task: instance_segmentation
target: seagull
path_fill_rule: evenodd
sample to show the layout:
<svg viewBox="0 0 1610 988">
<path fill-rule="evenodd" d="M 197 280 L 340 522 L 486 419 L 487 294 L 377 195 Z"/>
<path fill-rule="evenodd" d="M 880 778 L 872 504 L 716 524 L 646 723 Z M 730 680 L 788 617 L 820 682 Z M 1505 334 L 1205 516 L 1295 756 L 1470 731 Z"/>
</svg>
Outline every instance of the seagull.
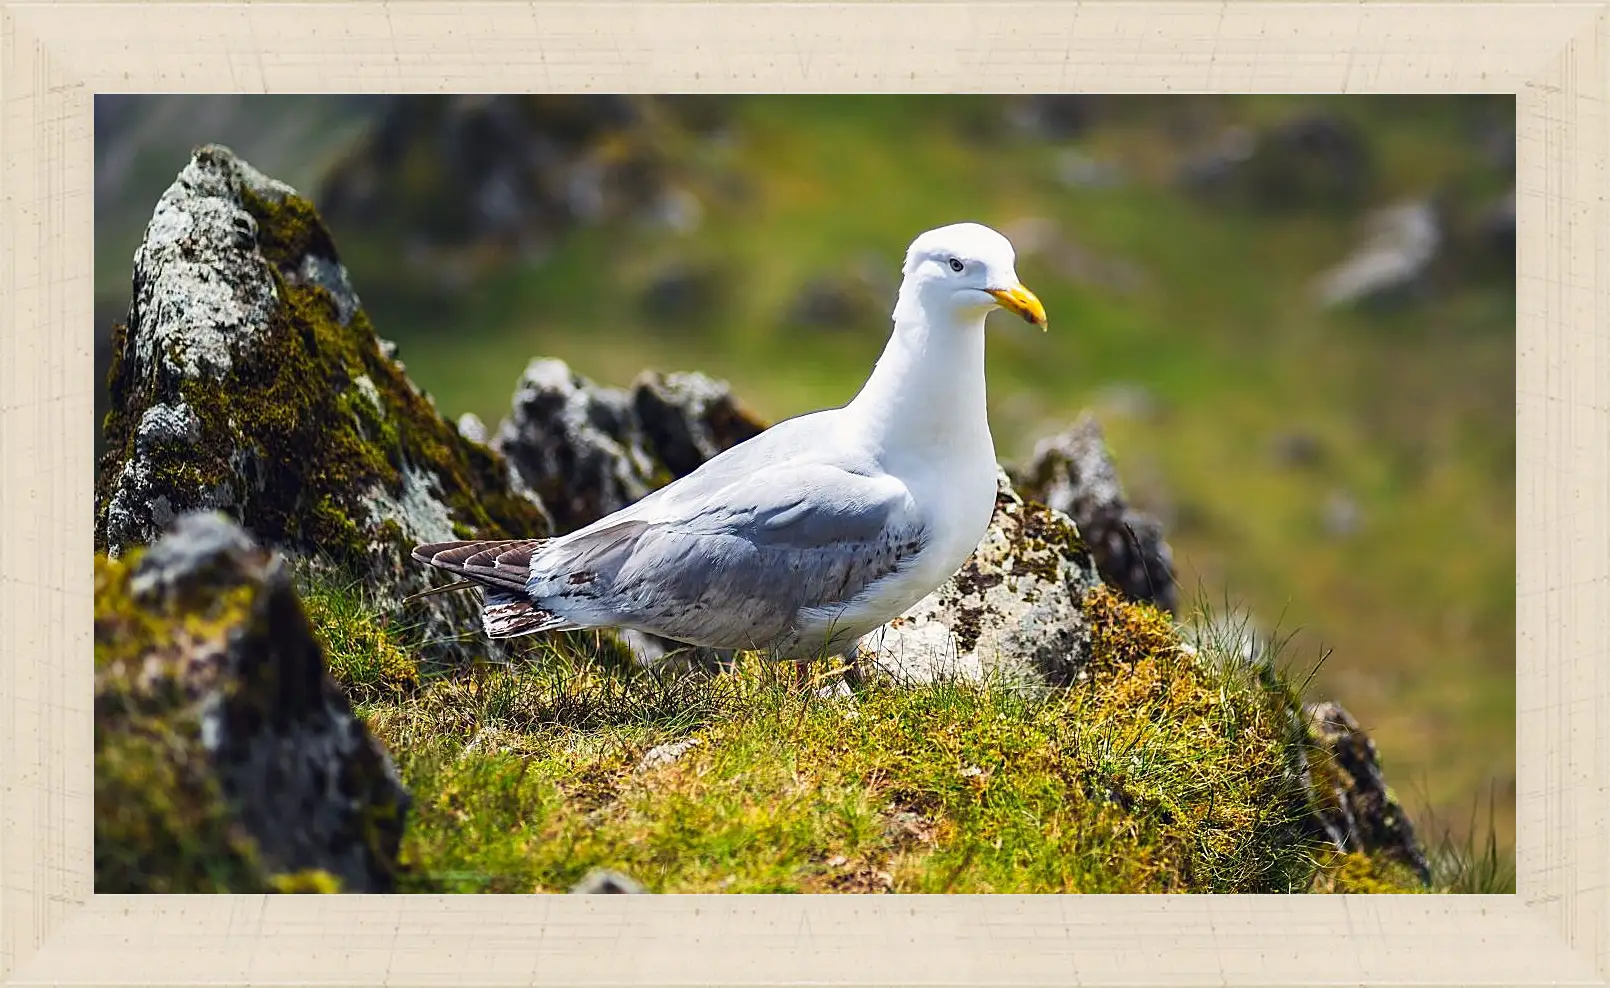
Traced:
<svg viewBox="0 0 1610 988">
<path fill-rule="evenodd" d="M 460 578 L 447 589 L 474 585 L 484 589 L 482 624 L 490 639 L 594 628 L 631 629 L 690 645 L 765 652 L 777 659 L 801 660 L 843 654 L 865 635 L 901 614 L 957 572 L 985 535 L 995 505 L 997 464 L 986 412 L 984 337 L 987 314 L 1002 308 L 1044 329 L 1046 310 L 1015 274 L 1015 252 L 1005 236 L 978 223 L 957 223 L 922 233 L 908 248 L 888 342 L 864 386 L 848 404 L 784 420 L 634 503 L 574 532 L 556 538 L 443 542 L 416 546 L 412 558 Z"/>
</svg>

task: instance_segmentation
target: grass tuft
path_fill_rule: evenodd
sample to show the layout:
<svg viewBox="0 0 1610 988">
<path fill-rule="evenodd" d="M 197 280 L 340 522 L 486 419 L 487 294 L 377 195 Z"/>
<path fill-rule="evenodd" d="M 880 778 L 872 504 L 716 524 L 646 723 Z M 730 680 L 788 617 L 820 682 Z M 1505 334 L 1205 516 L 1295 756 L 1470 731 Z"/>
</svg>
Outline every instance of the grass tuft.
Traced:
<svg viewBox="0 0 1610 988">
<path fill-rule="evenodd" d="M 874 678 L 851 688 L 827 662 L 802 686 L 788 666 L 743 654 L 728 672 L 657 673 L 599 657 L 566 637 L 541 642 L 514 661 L 424 671 L 411 691 L 378 689 L 353 675 L 396 644 L 393 630 L 365 625 L 360 605 L 334 592 L 312 611 L 343 627 L 322 633 L 369 726 L 391 751 L 416 799 L 404 843 L 405 889 L 455 892 L 565 891 L 596 867 L 620 870 L 654 891 L 873 892 L 1263 892 L 1307 890 L 1323 865 L 1305 829 L 1306 791 L 1291 764 L 1293 696 L 1280 679 L 1236 654 L 1205 656 L 1185 647 L 1167 616 L 1099 587 L 1087 602 L 1095 653 L 1082 682 L 1072 689 L 1026 690 L 996 683 L 945 682 L 917 687 Z"/>
</svg>

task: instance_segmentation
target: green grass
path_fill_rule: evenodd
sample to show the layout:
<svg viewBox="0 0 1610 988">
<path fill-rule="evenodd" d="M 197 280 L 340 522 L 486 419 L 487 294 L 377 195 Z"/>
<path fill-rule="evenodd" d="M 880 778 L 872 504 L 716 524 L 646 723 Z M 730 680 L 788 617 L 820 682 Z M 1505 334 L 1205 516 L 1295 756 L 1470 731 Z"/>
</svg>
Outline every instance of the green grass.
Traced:
<svg viewBox="0 0 1610 988">
<path fill-rule="evenodd" d="M 596 866 L 621 870 L 658 892 L 1045 892 L 1414 890 L 1417 884 L 1382 861 L 1326 855 L 1301 823 L 1308 797 L 1290 769 L 1305 737 L 1293 726 L 1296 692 L 1266 662 L 1183 650 L 1170 623 L 1155 611 L 1098 590 L 1087 603 L 1096 633 L 1088 679 L 1074 689 L 1032 691 L 969 682 L 907 687 L 874 677 L 851 690 L 841 670 L 818 662 L 811 683 L 799 685 L 790 669 L 749 655 L 723 674 L 656 674 L 616 661 L 574 637 L 527 642 L 517 654 L 459 669 L 427 669 L 408 691 L 375 687 L 378 656 L 404 654 L 417 643 L 406 624 L 376 613 L 359 588 L 320 578 L 308 582 L 307 598 L 333 673 L 358 700 L 358 713 L 393 756 L 414 798 L 403 846 L 408 891 L 509 892 L 564 891 Z M 675 744 L 679 756 L 656 763 L 646 755 Z"/>
<path fill-rule="evenodd" d="M 1019 272 L 1048 305 L 1052 331 L 1042 335 L 997 316 L 988 354 L 992 426 L 1002 457 L 1018 456 L 1087 407 L 1097 407 L 1132 495 L 1168 516 L 1182 582 L 1245 604 L 1264 622 L 1283 615 L 1297 656 L 1332 651 L 1315 690 L 1344 701 L 1378 741 L 1390 779 L 1410 794 L 1411 815 L 1455 818 L 1477 792 L 1501 791 L 1492 821 L 1501 842 L 1513 840 L 1514 638 L 1514 283 L 1482 274 L 1451 283 L 1428 301 L 1393 312 L 1324 312 L 1312 300 L 1312 281 L 1358 242 L 1357 211 L 1323 207 L 1266 212 L 1198 203 L 1170 179 L 1182 152 L 1165 134 L 1161 101 L 1132 99 L 1077 142 L 1039 142 L 1012 130 L 991 98 L 793 97 L 744 101 L 735 107 L 737 142 L 725 147 L 666 146 L 685 183 L 706 195 L 706 221 L 690 236 L 630 225 L 577 231 L 544 261 L 497 264 L 461 298 L 432 296 L 386 243 L 335 230 L 381 335 L 399 339 L 410 372 L 450 415 L 472 410 L 492 424 L 504 415 L 517 371 L 531 355 L 558 355 L 602 383 L 623 384 L 645 367 L 700 370 L 729 379 L 745 402 L 773 419 L 848 400 L 887 337 L 881 313 L 839 332 L 794 328 L 783 317 L 800 284 L 869 256 L 893 276 L 909 237 L 939 223 L 970 217 L 1001 226 L 1030 215 L 1049 219 L 1086 252 L 1137 267 L 1140 287 L 1069 278 L 1047 257 L 1024 257 Z M 1484 113 L 1510 113 L 1491 100 L 1262 97 L 1211 100 L 1203 114 L 1214 125 L 1267 122 L 1315 107 L 1355 120 L 1371 142 L 1378 176 L 1371 205 L 1441 190 L 1466 211 L 1508 187 L 1509 176 L 1482 161 L 1469 122 Z M 707 312 L 675 325 L 643 312 L 635 295 L 654 269 L 688 258 L 719 272 L 723 288 Z M 1069 146 L 1122 167 L 1126 180 L 1114 188 L 1067 188 L 1057 180 L 1057 155 Z M 1296 429 L 1318 438 L 1323 457 L 1311 467 L 1281 467 L 1270 454 L 1277 437 Z M 1156 415 L 1130 416 L 1103 404 L 1105 389 L 1118 381 L 1142 386 L 1158 400 Z M 1362 527 L 1350 536 L 1328 535 L 1322 522 L 1325 500 L 1341 492 L 1358 504 Z M 737 199 L 714 193 L 731 178 L 749 190 Z"/>
</svg>

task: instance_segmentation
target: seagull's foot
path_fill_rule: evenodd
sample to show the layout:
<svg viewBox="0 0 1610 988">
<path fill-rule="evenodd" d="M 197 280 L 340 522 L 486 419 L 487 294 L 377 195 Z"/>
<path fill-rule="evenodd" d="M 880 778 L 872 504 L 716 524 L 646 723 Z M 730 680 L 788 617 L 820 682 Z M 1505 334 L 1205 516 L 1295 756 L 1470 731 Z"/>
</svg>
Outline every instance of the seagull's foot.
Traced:
<svg viewBox="0 0 1610 988">
<path fill-rule="evenodd" d="M 847 685 L 853 690 L 861 690 L 865 684 L 865 677 L 861 669 L 859 651 L 853 650 L 844 656 L 846 665 L 843 677 Z"/>
</svg>

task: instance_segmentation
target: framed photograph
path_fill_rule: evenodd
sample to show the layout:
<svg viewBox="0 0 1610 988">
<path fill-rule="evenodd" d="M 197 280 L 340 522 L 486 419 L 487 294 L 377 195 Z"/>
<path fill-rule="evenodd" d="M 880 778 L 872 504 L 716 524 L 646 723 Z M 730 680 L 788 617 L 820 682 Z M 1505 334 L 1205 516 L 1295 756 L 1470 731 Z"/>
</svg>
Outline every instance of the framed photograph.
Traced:
<svg viewBox="0 0 1610 988">
<path fill-rule="evenodd" d="M 1610 362 L 1605 314 L 1610 13 L 1595 4 L 528 3 L 1 4 L 0 627 L 0 976 L 8 983 L 1013 984 L 1610 983 L 1610 695 L 1603 642 L 1610 605 Z"/>
</svg>

